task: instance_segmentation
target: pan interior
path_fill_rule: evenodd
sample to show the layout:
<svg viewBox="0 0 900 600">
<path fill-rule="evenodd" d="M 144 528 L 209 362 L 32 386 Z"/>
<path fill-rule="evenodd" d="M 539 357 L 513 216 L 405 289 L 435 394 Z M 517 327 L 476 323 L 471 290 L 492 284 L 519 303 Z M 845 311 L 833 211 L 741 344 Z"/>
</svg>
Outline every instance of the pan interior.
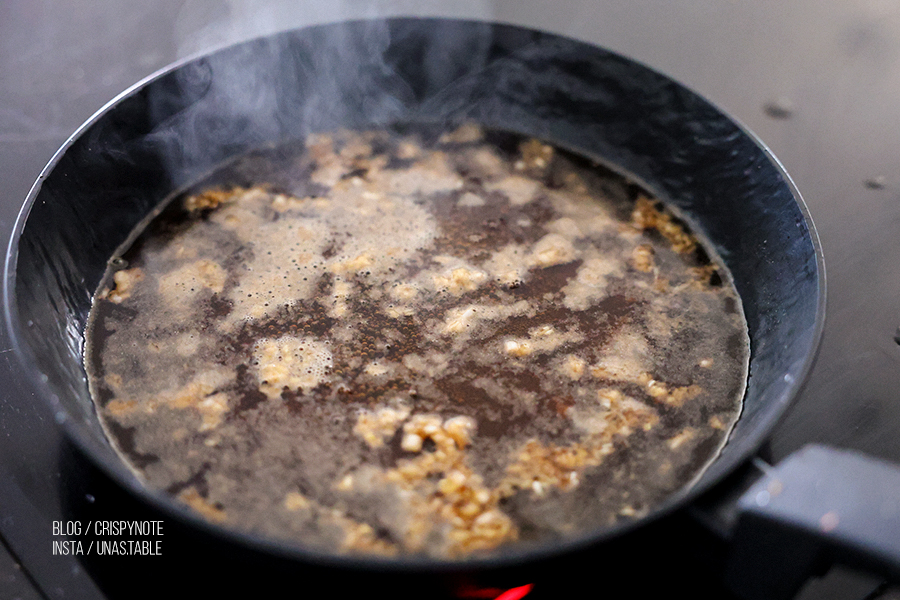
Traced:
<svg viewBox="0 0 900 600">
<path fill-rule="evenodd" d="M 454 558 L 519 544 L 540 544 L 642 517 L 670 495 L 694 482 L 719 451 L 740 412 L 750 347 L 738 296 L 725 266 L 644 190 L 596 164 L 532 139 L 467 125 L 439 135 L 439 129 L 319 134 L 301 142 L 254 152 L 227 165 L 179 196 L 111 259 L 88 327 L 87 367 L 99 414 L 120 453 L 148 485 L 174 495 L 211 521 L 332 551 Z"/>
</svg>

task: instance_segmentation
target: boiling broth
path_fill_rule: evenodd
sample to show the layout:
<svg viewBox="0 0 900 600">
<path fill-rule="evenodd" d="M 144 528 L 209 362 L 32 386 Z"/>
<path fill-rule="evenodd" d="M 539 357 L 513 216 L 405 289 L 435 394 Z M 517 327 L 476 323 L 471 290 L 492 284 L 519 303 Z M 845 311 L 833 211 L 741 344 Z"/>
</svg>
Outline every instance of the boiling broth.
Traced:
<svg viewBox="0 0 900 600">
<path fill-rule="evenodd" d="M 257 151 L 233 161 L 170 200 L 115 256 L 95 298 L 87 335 L 86 366 L 99 415 L 116 449 L 147 485 L 170 493 L 213 522 L 334 552 L 461 557 L 556 539 L 640 517 L 694 480 L 719 452 L 740 412 L 749 359 L 747 327 L 730 275 L 711 249 L 647 191 L 597 164 L 534 139 L 467 126 L 446 134 L 422 130 L 342 132 Z"/>
</svg>

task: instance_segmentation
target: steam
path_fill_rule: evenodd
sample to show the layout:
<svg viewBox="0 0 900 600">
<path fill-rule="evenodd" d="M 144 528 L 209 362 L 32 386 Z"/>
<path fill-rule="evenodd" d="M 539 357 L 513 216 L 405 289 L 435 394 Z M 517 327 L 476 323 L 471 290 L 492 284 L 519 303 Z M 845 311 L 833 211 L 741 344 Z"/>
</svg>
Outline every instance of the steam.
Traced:
<svg viewBox="0 0 900 600">
<path fill-rule="evenodd" d="M 365 2 L 361 0 L 300 2 L 229 1 L 218 3 L 202 0 L 189 0 L 182 8 L 177 27 L 178 55 L 182 57 L 218 51 L 209 58 L 201 58 L 173 72 L 164 85 L 154 86 L 149 100 L 151 116 L 159 123 L 148 139 L 170 175 L 174 187 L 183 186 L 227 159 L 260 146 L 305 138 L 308 133 L 403 122 L 422 89 L 432 92 L 448 87 L 458 78 L 485 63 L 488 40 L 480 30 L 462 26 L 448 29 L 442 37 L 431 36 L 425 41 L 415 33 L 391 30 L 383 19 L 392 16 L 438 16 L 488 20 L 492 17 L 484 0 L 468 0 L 446 8 L 438 2 Z M 417 81 L 414 87 L 392 64 L 401 59 Z M 298 35 L 278 33 L 298 28 L 330 23 L 326 29 L 313 27 Z M 412 40 L 391 40 L 392 36 L 409 34 Z M 410 41 L 408 50 L 397 51 L 398 44 Z M 364 18 L 362 23 L 334 25 Z"/>
<path fill-rule="evenodd" d="M 229 45 L 282 31 L 321 24 L 360 19 L 379 19 L 404 16 L 462 18 L 481 20 L 493 20 L 496 12 L 489 0 L 461 0 L 451 3 L 438 0 L 278 0 L 227 0 L 223 2 L 212 2 L 208 0 L 188 0 L 181 9 L 175 30 L 179 58 L 194 56 Z"/>
</svg>

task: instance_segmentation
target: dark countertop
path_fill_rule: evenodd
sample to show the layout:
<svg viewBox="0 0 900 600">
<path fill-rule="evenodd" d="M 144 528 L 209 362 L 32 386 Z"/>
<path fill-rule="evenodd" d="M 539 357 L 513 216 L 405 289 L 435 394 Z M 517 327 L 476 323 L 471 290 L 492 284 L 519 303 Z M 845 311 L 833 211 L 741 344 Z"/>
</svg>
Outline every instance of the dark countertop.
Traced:
<svg viewBox="0 0 900 600">
<path fill-rule="evenodd" d="M 19 208 L 42 167 L 77 126 L 122 90 L 176 59 L 272 31 L 348 17 L 403 14 L 484 18 L 541 28 L 606 46 L 658 69 L 703 94 L 753 130 L 778 156 L 803 194 L 821 236 L 828 277 L 827 323 L 819 360 L 803 393 L 773 436 L 771 446 L 776 460 L 812 441 L 856 449 L 900 464 L 900 349 L 894 339 L 900 320 L 900 113 L 900 4 L 884 0 L 838 3 L 827 0 L 736 2 L 725 0 L 675 0 L 661 4 L 652 0 L 561 0 L 552 6 L 533 0 L 381 3 L 381 9 L 355 2 L 274 2 L 227 0 L 160 0 L 139 4 L 107 0 L 85 3 L 8 0 L 0 5 L 0 232 L 4 248 Z M 4 333 L 0 338 L 0 527 L 10 549 L 48 597 L 99 597 L 74 559 L 50 555 L 49 515 L 58 512 L 55 428 L 51 415 L 17 387 L 15 365 Z M 25 580 L 11 560 L 0 564 L 0 583 Z M 2 596 L 29 598 L 36 595 L 27 585 Z M 47 521 L 47 531 L 33 531 L 30 517 Z"/>
</svg>

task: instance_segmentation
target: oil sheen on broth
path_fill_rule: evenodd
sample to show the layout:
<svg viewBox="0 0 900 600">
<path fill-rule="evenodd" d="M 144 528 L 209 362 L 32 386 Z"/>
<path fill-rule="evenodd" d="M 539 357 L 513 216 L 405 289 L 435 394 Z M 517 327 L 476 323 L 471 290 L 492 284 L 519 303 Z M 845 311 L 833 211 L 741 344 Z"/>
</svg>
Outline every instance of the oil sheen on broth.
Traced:
<svg viewBox="0 0 900 600">
<path fill-rule="evenodd" d="M 464 126 L 446 135 L 417 131 L 335 133 L 256 152 L 231 162 L 168 203 L 115 257 L 95 299 L 87 337 L 86 365 L 99 414 L 115 447 L 149 487 L 165 490 L 211 521 L 336 552 L 464 557 L 572 535 L 644 515 L 649 509 L 696 479 L 720 449 L 739 414 L 747 370 L 749 342 L 740 304 L 727 272 L 683 225 L 645 192 L 610 171 L 535 140 Z"/>
</svg>

